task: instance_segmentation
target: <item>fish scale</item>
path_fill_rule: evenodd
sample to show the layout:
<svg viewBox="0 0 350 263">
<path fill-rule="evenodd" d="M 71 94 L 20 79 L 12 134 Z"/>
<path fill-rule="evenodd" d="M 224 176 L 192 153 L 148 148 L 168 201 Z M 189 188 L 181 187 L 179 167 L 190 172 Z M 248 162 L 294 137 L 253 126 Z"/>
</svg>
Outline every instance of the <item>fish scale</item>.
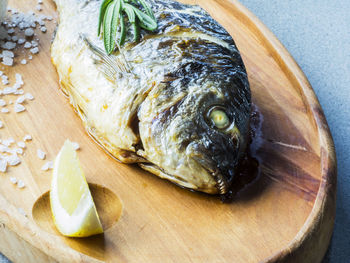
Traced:
<svg viewBox="0 0 350 263">
<path fill-rule="evenodd" d="M 232 38 L 208 13 L 198 6 L 185 5 L 174 1 L 149 1 L 158 22 L 158 28 L 153 32 L 141 31 L 141 40 L 136 43 L 132 42 L 132 33 L 128 32 L 125 45 L 108 56 L 104 50 L 102 39 L 97 36 L 98 16 L 101 1 L 63 0 L 55 0 L 60 16 L 60 22 L 51 50 L 53 64 L 56 66 L 62 90 L 69 95 L 71 104 L 75 107 L 87 130 L 104 148 L 120 161 L 127 163 L 138 163 L 142 168 L 183 187 L 212 194 L 224 194 L 235 181 L 237 168 L 246 151 L 251 105 L 251 96 L 247 76 L 243 62 Z M 225 129 L 215 127 L 212 120 L 208 117 L 210 111 L 218 109 L 227 116 L 228 124 Z"/>
</svg>

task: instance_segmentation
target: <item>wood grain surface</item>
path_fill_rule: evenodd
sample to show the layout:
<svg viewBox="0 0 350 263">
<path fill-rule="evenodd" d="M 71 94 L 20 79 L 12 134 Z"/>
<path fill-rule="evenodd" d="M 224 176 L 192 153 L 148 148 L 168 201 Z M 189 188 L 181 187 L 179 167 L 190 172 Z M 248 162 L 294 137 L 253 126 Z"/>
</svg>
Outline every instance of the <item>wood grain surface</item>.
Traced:
<svg viewBox="0 0 350 263">
<path fill-rule="evenodd" d="M 256 155 L 260 162 L 260 176 L 254 183 L 241 191 L 231 204 L 222 203 L 218 197 L 187 191 L 133 166 L 120 164 L 108 155 L 87 135 L 79 118 L 59 89 L 57 75 L 50 61 L 50 42 L 55 23 L 47 23 L 48 32 L 44 34 L 38 31 L 41 52 L 26 65 L 17 64 L 10 68 L 0 65 L 1 69 L 13 80 L 15 72 L 22 74 L 25 84 L 24 89 L 35 96 L 35 100 L 26 106 L 27 111 L 19 114 L 12 113 L 0 115 L 5 125 L 1 132 L 1 138 L 12 136 L 17 142 L 26 134 L 32 134 L 33 140 L 28 143 L 21 165 L 9 168 L 6 174 L 0 174 L 0 251 L 14 262 L 230 262 L 320 262 L 328 246 L 332 231 L 335 213 L 336 171 L 336 161 L 333 143 L 323 112 L 308 81 L 296 63 L 283 46 L 261 22 L 236 0 L 200 0 L 187 2 L 200 4 L 232 34 L 241 53 L 248 72 L 254 102 L 262 116 L 261 137 L 256 146 Z M 51 174 L 40 169 L 45 162 L 37 158 L 36 149 L 43 149 L 47 154 L 47 160 L 53 160 L 66 138 L 80 143 L 79 157 L 92 190 L 105 230 L 105 234 L 85 239 L 66 238 L 58 234 L 53 225 L 48 200 Z M 9 5 L 23 11 L 34 10 L 38 1 L 10 0 Z M 52 15 L 58 21 L 54 3 L 50 0 L 43 3 L 43 13 Z M 9 181 L 10 175 L 23 180 L 26 187 L 20 190 Z M 23 50 L 17 50 L 18 56 L 24 56 Z M 19 212 L 18 208 L 24 209 L 26 216 Z"/>
</svg>

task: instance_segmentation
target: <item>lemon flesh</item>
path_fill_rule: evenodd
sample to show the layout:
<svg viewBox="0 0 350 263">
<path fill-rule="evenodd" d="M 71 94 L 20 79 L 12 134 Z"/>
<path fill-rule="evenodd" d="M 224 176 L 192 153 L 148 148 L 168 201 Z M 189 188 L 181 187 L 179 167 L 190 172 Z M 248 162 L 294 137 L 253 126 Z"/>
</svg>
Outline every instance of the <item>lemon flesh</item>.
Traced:
<svg viewBox="0 0 350 263">
<path fill-rule="evenodd" d="M 50 201 L 53 218 L 56 226 L 60 233 L 66 236 L 75 237 L 85 237 L 97 234 L 103 233 L 103 229 L 86 180 L 78 159 L 77 154 L 72 143 L 67 140 L 64 144 L 57 157 L 54 164 L 53 174 L 50 195 Z"/>
</svg>

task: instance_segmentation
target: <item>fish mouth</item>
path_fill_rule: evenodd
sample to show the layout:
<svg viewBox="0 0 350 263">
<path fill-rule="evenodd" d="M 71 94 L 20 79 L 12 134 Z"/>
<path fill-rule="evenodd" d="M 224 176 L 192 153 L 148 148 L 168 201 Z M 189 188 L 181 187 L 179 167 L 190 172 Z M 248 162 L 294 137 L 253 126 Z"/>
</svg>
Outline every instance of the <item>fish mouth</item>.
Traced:
<svg viewBox="0 0 350 263">
<path fill-rule="evenodd" d="M 211 173 L 212 176 L 216 182 L 216 187 L 218 190 L 220 195 L 221 194 L 225 194 L 227 193 L 230 186 L 231 185 L 225 177 L 219 170 L 220 169 L 216 169 L 215 171 Z"/>
<path fill-rule="evenodd" d="M 228 192 L 230 187 L 231 187 L 232 181 L 233 180 L 229 181 L 222 172 L 218 168 L 214 169 L 209 168 L 204 166 L 201 163 L 202 168 L 208 172 L 212 177 L 216 183 L 216 185 L 215 186 L 218 191 L 218 194 L 222 195 L 227 193 Z"/>
</svg>

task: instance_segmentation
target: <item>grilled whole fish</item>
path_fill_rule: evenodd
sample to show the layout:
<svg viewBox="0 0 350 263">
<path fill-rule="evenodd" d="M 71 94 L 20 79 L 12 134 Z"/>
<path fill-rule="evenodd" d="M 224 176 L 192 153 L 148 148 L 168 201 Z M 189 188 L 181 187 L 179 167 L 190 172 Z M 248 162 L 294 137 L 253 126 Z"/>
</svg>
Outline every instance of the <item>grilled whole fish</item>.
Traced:
<svg viewBox="0 0 350 263">
<path fill-rule="evenodd" d="M 137 43 L 132 42 L 132 31 L 127 34 L 126 44 L 108 56 L 104 51 L 102 38 L 97 37 L 98 17 L 101 0 L 55 0 L 60 16 L 60 22 L 52 46 L 52 60 L 57 69 L 62 90 L 69 95 L 71 104 L 75 107 L 87 130 L 99 143 L 121 162 L 128 163 L 137 163 L 144 169 L 184 187 L 212 194 L 225 194 L 235 179 L 236 167 L 246 151 L 251 105 L 251 96 L 246 71 L 240 55 L 231 36 L 200 7 L 181 4 L 174 1 L 157 0 L 150 2 L 158 22 L 158 29 L 154 32 L 142 32 L 142 39 Z"/>
</svg>

